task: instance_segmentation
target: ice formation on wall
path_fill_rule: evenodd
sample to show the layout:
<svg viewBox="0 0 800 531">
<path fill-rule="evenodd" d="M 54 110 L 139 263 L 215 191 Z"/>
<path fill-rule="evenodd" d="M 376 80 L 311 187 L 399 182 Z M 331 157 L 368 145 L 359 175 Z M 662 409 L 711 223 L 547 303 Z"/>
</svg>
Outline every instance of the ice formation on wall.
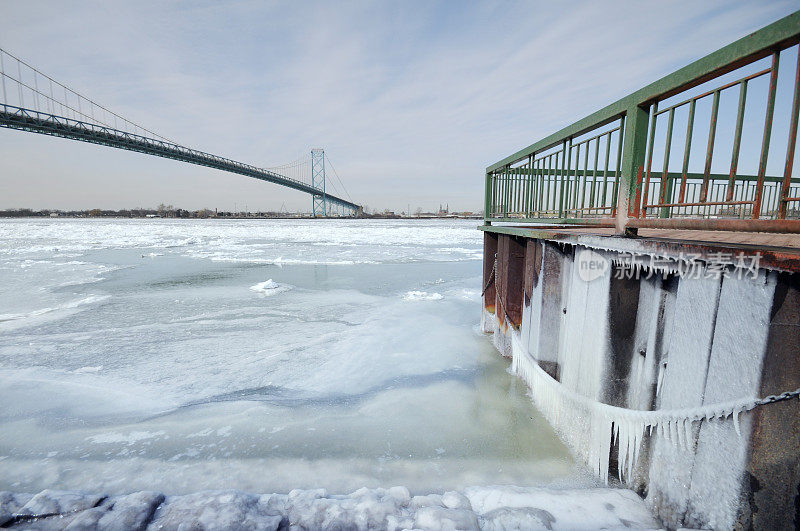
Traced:
<svg viewBox="0 0 800 531">
<path fill-rule="evenodd" d="M 605 339 L 609 335 L 608 324 L 609 301 L 608 294 L 611 271 L 607 267 L 590 281 L 585 281 L 579 264 L 583 261 L 597 261 L 607 263 L 603 255 L 587 248 L 577 247 L 575 251 L 575 260 L 564 274 L 565 280 L 562 297 L 564 307 L 570 309 L 560 315 L 561 319 L 558 358 L 558 363 L 561 368 L 560 380 L 567 387 L 595 400 L 599 400 L 601 396 L 604 359 Z M 591 311 L 577 310 L 591 307 Z"/>
<path fill-rule="evenodd" d="M 759 404 L 759 399 L 747 399 L 693 408 L 649 411 L 628 409 L 604 404 L 571 391 L 547 374 L 527 352 L 523 346 L 517 333 L 511 333 L 512 357 L 512 371 L 524 379 L 530 388 L 533 401 L 546 417 L 560 432 L 566 443 L 579 455 L 592 465 L 593 471 L 608 482 L 610 450 L 613 444 L 618 443 L 618 469 L 620 480 L 629 481 L 638 458 L 640 443 L 646 434 L 655 434 L 687 450 L 692 440 L 692 423 L 731 418 L 739 435 L 739 414 L 752 409 Z"/>
</svg>

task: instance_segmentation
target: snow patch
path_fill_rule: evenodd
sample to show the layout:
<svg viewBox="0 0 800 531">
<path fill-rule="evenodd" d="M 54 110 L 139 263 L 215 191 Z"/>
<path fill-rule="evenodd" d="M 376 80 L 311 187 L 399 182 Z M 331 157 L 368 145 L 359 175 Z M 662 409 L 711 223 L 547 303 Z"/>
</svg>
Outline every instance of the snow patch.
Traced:
<svg viewBox="0 0 800 531">
<path fill-rule="evenodd" d="M 463 491 L 473 511 L 484 517 L 483 527 L 493 529 L 587 529 L 660 528 L 640 498 L 632 491 L 625 489 L 604 489 L 562 490 L 508 486 L 470 487 Z"/>
<path fill-rule="evenodd" d="M 19 320 L 35 317 L 57 311 L 77 308 L 83 306 L 103 301 L 111 297 L 107 295 L 91 295 L 84 298 L 71 301 L 55 307 L 48 307 L 24 313 L 14 314 L 0 314 L 0 322 Z"/>
<path fill-rule="evenodd" d="M 103 369 L 103 365 L 99 365 L 97 366 L 86 366 L 75 369 L 72 373 L 76 374 L 93 373 L 97 373 Z"/>
<path fill-rule="evenodd" d="M 187 438 L 206 437 L 212 434 L 214 430 L 211 428 L 205 428 L 203 430 L 186 435 L 185 438 Z"/>
<path fill-rule="evenodd" d="M 403 296 L 403 300 L 408 301 L 423 301 L 440 300 L 444 297 L 439 293 L 434 292 L 430 293 L 423 291 L 407 291 Z"/>
<path fill-rule="evenodd" d="M 111 432 L 87 437 L 86 439 L 94 444 L 106 444 L 123 443 L 131 445 L 142 440 L 150 439 L 165 435 L 164 431 L 151 432 L 145 431 L 132 431 L 127 434 L 125 434 L 118 432 Z"/>
</svg>

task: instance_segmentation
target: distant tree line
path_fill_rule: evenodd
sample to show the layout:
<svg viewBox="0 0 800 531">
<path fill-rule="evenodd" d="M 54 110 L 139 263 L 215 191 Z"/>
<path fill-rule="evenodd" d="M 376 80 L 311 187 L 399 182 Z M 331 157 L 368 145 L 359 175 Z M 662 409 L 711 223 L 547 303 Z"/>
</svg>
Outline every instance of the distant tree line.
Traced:
<svg viewBox="0 0 800 531">
<path fill-rule="evenodd" d="M 28 208 L 21 208 L 0 210 L 0 217 L 79 217 L 83 218 L 98 217 L 151 218 L 267 218 L 296 217 L 301 215 L 282 212 L 258 212 L 238 213 L 214 210 L 206 208 L 198 210 L 190 210 L 175 208 L 170 205 L 160 205 L 156 208 L 140 208 L 116 210 L 104 209 L 74 210 L 56 210 L 48 209 L 36 210 Z"/>
<path fill-rule="evenodd" d="M 103 209 L 75 210 L 60 210 L 48 209 L 36 210 L 28 208 L 21 208 L 0 210 L 0 217 L 67 217 L 90 218 L 100 217 L 133 218 L 234 218 L 238 219 L 247 218 L 307 218 L 313 215 L 309 213 L 292 213 L 284 211 L 277 212 L 271 211 L 243 212 L 220 211 L 206 208 L 195 210 L 176 208 L 172 205 L 161 204 L 155 208 L 139 208 L 117 210 Z M 414 218 L 426 219 L 447 217 L 454 218 L 481 218 L 482 212 L 463 212 L 453 213 L 440 210 L 439 212 L 424 212 L 419 207 L 412 216 L 405 212 L 398 213 L 388 210 L 380 211 L 371 211 L 365 206 L 363 217 L 383 219 Z"/>
</svg>

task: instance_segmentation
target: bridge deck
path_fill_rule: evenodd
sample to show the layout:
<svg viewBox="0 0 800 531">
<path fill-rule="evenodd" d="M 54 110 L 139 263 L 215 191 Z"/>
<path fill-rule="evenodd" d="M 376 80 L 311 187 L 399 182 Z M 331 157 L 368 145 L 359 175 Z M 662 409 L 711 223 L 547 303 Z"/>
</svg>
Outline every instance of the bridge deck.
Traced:
<svg viewBox="0 0 800 531">
<path fill-rule="evenodd" d="M 327 202 L 343 206 L 357 213 L 361 206 L 326 192 L 307 183 L 264 169 L 159 139 L 135 134 L 105 126 L 41 112 L 35 110 L 0 104 L 0 127 L 25 131 L 101 145 L 176 160 L 255 178 L 280 185 L 316 196 L 325 196 Z"/>
<path fill-rule="evenodd" d="M 762 267 L 795 272 L 800 272 L 800 234 L 696 230 L 656 229 L 645 228 L 639 229 L 637 238 L 615 236 L 615 229 L 608 227 L 577 227 L 573 225 L 494 225 L 481 227 L 483 231 L 510 234 L 531 238 L 548 239 L 567 243 L 634 252 L 642 252 L 675 256 L 682 254 L 700 254 L 702 258 L 714 253 L 742 254 L 751 256 L 757 253 L 761 255 L 760 262 Z"/>
</svg>

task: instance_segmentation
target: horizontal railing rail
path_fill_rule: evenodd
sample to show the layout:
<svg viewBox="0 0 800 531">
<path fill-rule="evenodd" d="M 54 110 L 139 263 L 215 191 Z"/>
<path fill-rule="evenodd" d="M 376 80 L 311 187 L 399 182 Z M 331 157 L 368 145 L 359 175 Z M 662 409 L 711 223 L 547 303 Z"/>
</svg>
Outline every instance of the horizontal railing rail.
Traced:
<svg viewBox="0 0 800 531">
<path fill-rule="evenodd" d="M 629 95 L 486 168 L 484 222 L 515 221 L 614 225 L 620 234 L 640 227 L 669 227 L 800 232 L 800 182 L 795 161 L 800 103 L 800 10 L 705 57 Z"/>
</svg>

